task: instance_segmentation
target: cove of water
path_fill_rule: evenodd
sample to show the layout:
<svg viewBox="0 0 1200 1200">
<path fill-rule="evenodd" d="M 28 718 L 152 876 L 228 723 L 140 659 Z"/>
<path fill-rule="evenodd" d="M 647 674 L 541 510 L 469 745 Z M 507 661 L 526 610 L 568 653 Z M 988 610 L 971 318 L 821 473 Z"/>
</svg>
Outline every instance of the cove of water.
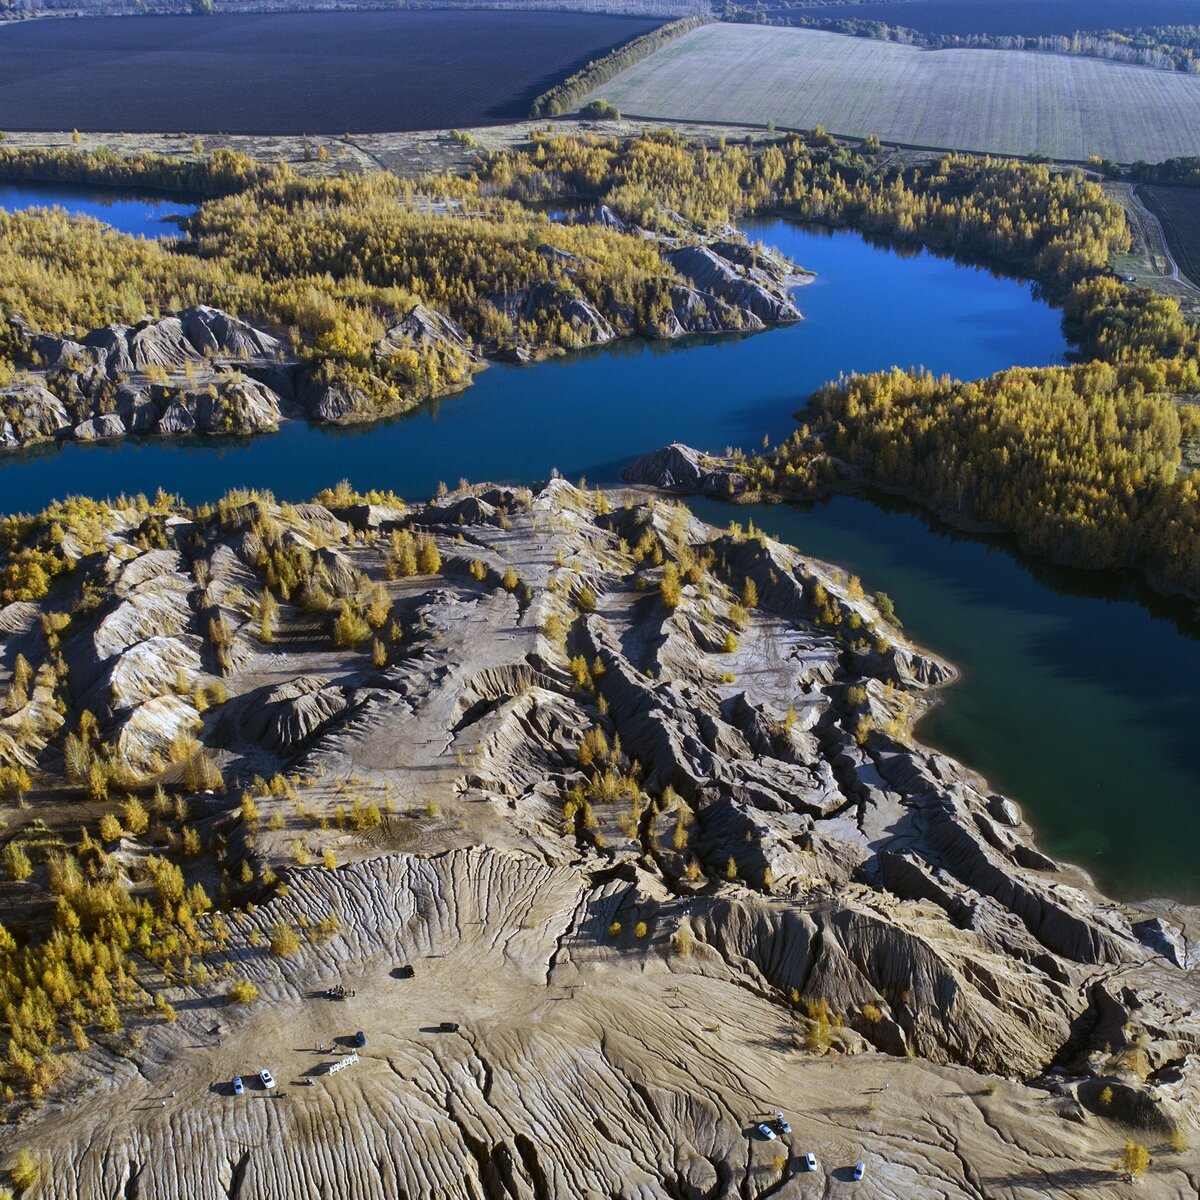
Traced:
<svg viewBox="0 0 1200 1200">
<path fill-rule="evenodd" d="M 38 207 L 61 207 L 73 213 L 91 216 L 123 232 L 149 238 L 178 237 L 180 232 L 176 218 L 194 213 L 197 205 L 172 198 L 144 196 L 107 189 L 57 184 L 17 183 L 0 182 L 0 209 L 12 212 Z"/>
<path fill-rule="evenodd" d="M 672 345 L 632 341 L 527 367 L 492 366 L 464 393 L 371 428 L 333 430 L 288 423 L 279 433 L 246 440 L 198 439 L 182 443 L 137 439 L 106 445 L 47 447 L 0 459 L 0 511 L 32 511 L 70 492 L 101 496 L 163 488 L 193 502 L 213 499 L 235 485 L 271 488 L 280 498 L 302 499 L 345 476 L 358 488 L 388 487 L 413 499 L 430 495 L 440 480 L 536 481 L 557 468 L 570 478 L 610 485 L 631 458 L 674 439 L 713 450 L 785 436 L 806 393 L 839 373 L 915 365 L 972 378 L 1010 366 L 1060 362 L 1067 349 L 1057 314 L 1037 299 L 1029 285 L 920 251 L 902 254 L 870 244 L 857 235 L 762 221 L 746 230 L 819 274 L 797 293 L 804 323 L 748 337 L 696 338 Z M 1200 765 L 1189 753 L 1194 736 L 1200 646 L 1183 610 L 1150 602 L 1125 580 L 1034 565 L 1003 541 L 956 534 L 909 506 L 881 498 L 841 497 L 805 509 L 780 506 L 749 510 L 698 500 L 695 509 L 716 524 L 748 520 L 860 575 L 868 588 L 891 593 L 910 636 L 959 665 L 964 677 L 919 727 L 922 739 L 961 759 L 1023 805 L 1049 852 L 1081 864 L 1117 895 L 1200 898 L 1193 848 L 1200 843 Z"/>
</svg>

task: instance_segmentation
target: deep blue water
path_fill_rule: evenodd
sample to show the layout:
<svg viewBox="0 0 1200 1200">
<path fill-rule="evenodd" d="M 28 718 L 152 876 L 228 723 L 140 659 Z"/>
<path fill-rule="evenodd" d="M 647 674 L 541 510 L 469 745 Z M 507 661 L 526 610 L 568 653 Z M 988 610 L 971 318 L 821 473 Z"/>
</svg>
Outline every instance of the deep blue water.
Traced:
<svg viewBox="0 0 1200 1200">
<path fill-rule="evenodd" d="M 85 214 L 107 223 L 124 232 L 150 238 L 174 237 L 179 235 L 178 225 L 170 218 L 195 212 L 195 205 L 173 199 L 134 196 L 110 190 L 54 184 L 10 183 L 0 182 L 0 210 L 15 211 L 38 207 L 62 207 L 72 212 Z"/>
<path fill-rule="evenodd" d="M 492 366 L 467 391 L 402 418 L 365 429 L 326 430 L 293 423 L 277 434 L 241 441 L 201 439 L 189 444 L 130 439 L 118 444 L 32 451 L 0 462 L 0 511 L 34 510 L 68 491 L 103 496 L 165 487 L 191 501 L 211 499 L 238 484 L 272 488 L 281 498 L 302 499 L 345 476 L 359 488 L 388 487 L 416 499 L 460 478 L 529 482 L 559 471 L 597 483 L 616 483 L 623 463 L 672 439 L 715 450 L 785 436 L 806 393 L 839 373 L 917 364 L 963 376 L 981 376 L 1010 365 L 1059 362 L 1067 349 L 1057 315 L 1024 284 L 922 252 L 900 255 L 859 238 L 767 221 L 748 230 L 819 273 L 817 281 L 797 291 L 805 322 L 761 334 L 667 345 L 633 342 L 526 367 Z M 971 765 L 1023 804 L 1049 852 L 1082 864 L 1118 894 L 1200 898 L 1194 848 L 1200 843 L 1200 768 L 1193 754 L 1200 646 L 1186 611 L 1149 600 L 1128 581 L 1031 564 L 1002 539 L 971 538 L 948 530 L 909 506 L 881 498 L 842 497 L 806 509 L 780 506 L 749 510 L 696 500 L 695 509 L 718 524 L 750 518 L 816 555 L 854 569 L 870 589 L 890 592 L 911 636 L 957 663 L 964 678 L 921 725 L 921 736 Z"/>
</svg>

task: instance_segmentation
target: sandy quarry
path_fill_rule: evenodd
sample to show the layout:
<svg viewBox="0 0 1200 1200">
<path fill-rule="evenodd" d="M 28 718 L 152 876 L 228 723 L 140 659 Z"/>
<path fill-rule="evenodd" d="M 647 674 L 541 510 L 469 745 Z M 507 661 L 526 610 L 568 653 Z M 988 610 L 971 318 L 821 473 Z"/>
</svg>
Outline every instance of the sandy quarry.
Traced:
<svg viewBox="0 0 1200 1200">
<path fill-rule="evenodd" d="M 1197 945 L 1180 923 L 1115 905 L 1035 850 L 1019 811 L 967 770 L 913 742 L 907 728 L 954 670 L 911 645 L 842 574 L 767 539 L 714 531 L 645 491 L 594 497 L 557 480 L 536 495 L 478 487 L 412 511 L 359 504 L 269 510 L 253 501 L 223 521 L 172 520 L 168 548 L 131 553 L 133 526 L 113 517 L 109 598 L 67 642 L 73 676 L 108 694 L 107 728 L 136 758 L 160 733 L 163 704 L 134 652 L 151 635 L 168 658 L 198 634 L 197 575 L 236 631 L 226 702 L 198 718 L 228 783 L 286 769 L 302 780 L 295 797 L 261 797 L 254 828 L 237 818 L 237 788 L 206 798 L 208 827 L 228 835 L 232 859 L 274 864 L 288 886 L 229 918 L 232 935 L 207 986 L 167 988 L 179 1022 L 140 1021 L 140 1038 L 87 1051 L 49 1101 L 5 1136 L 43 1164 L 31 1197 L 555 1197 L 811 1197 L 1195 1197 L 1200 1158 L 1167 1147 L 1171 1127 L 1196 1142 Z M 338 594 L 381 581 L 402 636 L 378 669 L 368 653 L 333 647 L 321 619 L 285 602 L 273 644 L 255 636 L 262 513 L 317 551 Z M 600 771 L 579 761 L 579 742 L 597 726 L 622 745 L 609 764 L 623 778 L 639 763 L 636 806 L 626 792 L 564 818 L 564 803 Z M 384 549 L 394 528 L 431 533 L 441 552 L 440 572 L 386 580 Z M 265 947 L 272 927 L 313 925 L 334 913 L 340 929 L 283 959 Z M 382 824 L 357 833 L 325 820 L 352 793 L 382 804 Z M 1151 1146 L 1148 1181 L 1130 1184 L 1114 1168 L 1128 1137 Z M 672 609 L 659 594 L 664 567 L 707 557 Z M 225 1005 L 222 971 L 258 986 L 256 1003 Z M 34 639 L 8 611 L 4 662 Z M 781 1110 L 793 1132 L 766 1141 L 754 1126 Z M 331 1075 L 358 1029 L 367 1036 L 358 1061 Z M 1122 1048 L 1147 1046 L 1146 1076 L 1123 1066 Z M 269 1094 L 251 1076 L 265 1065 L 279 1082 Z M 581 685 L 568 668 L 579 654 L 590 667 Z M 339 981 L 355 995 L 334 1001 L 322 992 Z M 820 1001 L 838 1018 L 822 1027 Z"/>
</svg>

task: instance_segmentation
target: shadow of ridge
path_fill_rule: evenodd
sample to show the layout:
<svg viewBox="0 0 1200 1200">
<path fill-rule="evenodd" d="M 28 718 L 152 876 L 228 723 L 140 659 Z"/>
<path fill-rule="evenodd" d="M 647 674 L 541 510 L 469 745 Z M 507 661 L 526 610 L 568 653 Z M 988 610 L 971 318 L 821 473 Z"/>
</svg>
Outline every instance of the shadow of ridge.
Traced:
<svg viewBox="0 0 1200 1200">
<path fill-rule="evenodd" d="M 1053 1187 L 1084 1186 L 1118 1182 L 1122 1177 L 1120 1172 L 1113 1169 L 1101 1169 L 1086 1167 L 1073 1167 L 1055 1171 L 1029 1172 L 1021 1174 L 1014 1174 L 992 1179 L 989 1186 L 994 1187 L 1045 1189 Z"/>
</svg>

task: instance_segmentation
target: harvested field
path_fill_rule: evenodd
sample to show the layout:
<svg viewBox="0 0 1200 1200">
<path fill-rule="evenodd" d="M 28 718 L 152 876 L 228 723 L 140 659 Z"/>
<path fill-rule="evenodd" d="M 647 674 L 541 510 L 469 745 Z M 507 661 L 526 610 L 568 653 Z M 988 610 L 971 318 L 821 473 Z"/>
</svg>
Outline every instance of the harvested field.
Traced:
<svg viewBox="0 0 1200 1200">
<path fill-rule="evenodd" d="M 1138 189 L 1145 204 L 1160 220 L 1170 249 L 1181 273 L 1194 282 L 1200 282 L 1200 189 L 1189 187 L 1145 185 Z"/>
<path fill-rule="evenodd" d="M 1081 160 L 1095 153 L 1118 161 L 1155 160 L 1200 152 L 1200 77 L 1071 56 L 1000 50 L 923 50 L 901 45 L 800 29 L 722 24 L 697 29 L 616 77 L 597 91 L 629 116 L 765 124 L 807 129 L 819 125 L 846 136 L 874 135 L 909 145 Z"/>
<path fill-rule="evenodd" d="M 10 130 L 185 131 L 196 133 L 312 134 L 443 128 L 525 117 L 536 95 L 595 58 L 662 23 L 658 20 L 569 13 L 477 11 L 369 11 L 360 12 L 220 15 L 203 19 L 187 17 L 97 18 L 31 21 L 0 29 L 0 127 Z"/>
<path fill-rule="evenodd" d="M 927 34 L 961 35 L 1034 36 L 1068 35 L 1077 31 L 1100 31 L 1159 25 L 1190 24 L 1198 20 L 1194 0 L 1142 0 L 1134 7 L 1125 0 L 1058 0 L 1052 5 L 1039 0 L 870 0 L 864 3 L 771 6 L 769 13 L 783 17 L 810 17 L 870 21 L 911 28 Z"/>
</svg>

